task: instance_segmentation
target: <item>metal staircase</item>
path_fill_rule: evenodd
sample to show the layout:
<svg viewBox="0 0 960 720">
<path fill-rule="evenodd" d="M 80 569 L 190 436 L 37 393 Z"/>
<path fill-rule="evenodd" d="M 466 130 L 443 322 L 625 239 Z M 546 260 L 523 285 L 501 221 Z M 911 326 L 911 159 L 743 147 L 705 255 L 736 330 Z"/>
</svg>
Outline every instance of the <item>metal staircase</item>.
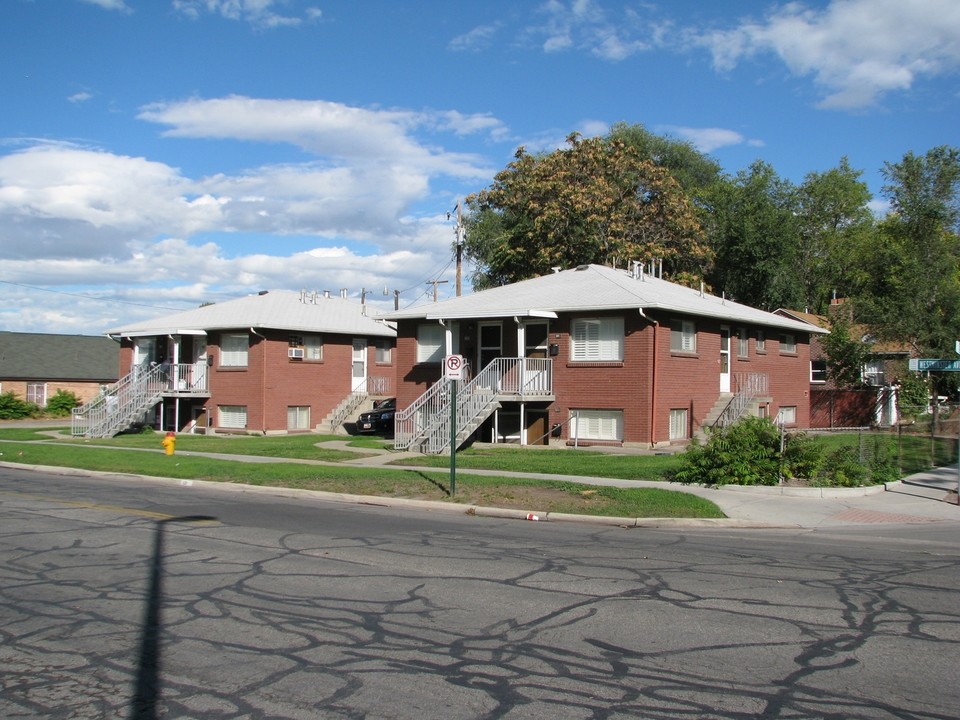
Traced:
<svg viewBox="0 0 960 720">
<path fill-rule="evenodd" d="M 345 422 L 353 416 L 369 399 L 378 397 L 385 398 L 391 393 L 392 383 L 391 378 L 384 376 L 372 376 L 362 380 L 351 391 L 327 416 L 315 429 L 319 432 L 330 434 L 340 432 Z"/>
<path fill-rule="evenodd" d="M 138 367 L 95 399 L 79 407 L 72 409 L 71 434 L 77 437 L 102 438 L 111 437 L 128 428 L 143 418 L 144 414 L 162 399 L 170 383 L 168 367 L 158 365 L 148 368 Z"/>
<path fill-rule="evenodd" d="M 470 381 L 439 381 L 395 417 L 394 448 L 400 450 L 416 450 L 424 453 L 439 454 L 450 451 L 451 431 L 451 382 L 456 383 L 456 428 L 454 433 L 458 447 L 495 411 L 500 408 L 502 401 L 545 400 L 552 397 L 552 364 L 550 359 L 536 358 L 497 358 Z"/>
<path fill-rule="evenodd" d="M 743 417 L 751 413 L 757 404 L 759 398 L 769 396 L 768 381 L 768 375 L 764 373 L 735 373 L 734 378 L 735 393 L 723 393 L 716 404 L 703 422 L 702 427 L 708 430 L 723 429 L 733 424 Z"/>
</svg>

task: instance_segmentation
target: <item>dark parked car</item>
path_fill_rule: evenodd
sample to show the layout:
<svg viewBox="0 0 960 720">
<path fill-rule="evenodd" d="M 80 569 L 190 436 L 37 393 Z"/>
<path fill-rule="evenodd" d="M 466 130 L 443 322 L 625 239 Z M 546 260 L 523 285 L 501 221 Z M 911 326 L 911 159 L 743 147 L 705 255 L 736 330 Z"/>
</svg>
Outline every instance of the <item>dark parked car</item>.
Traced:
<svg viewBox="0 0 960 720">
<path fill-rule="evenodd" d="M 361 414 L 357 423 L 357 432 L 362 433 L 379 433 L 392 435 L 394 431 L 394 418 L 396 410 L 396 398 L 391 398 L 375 403 L 373 410 Z"/>
</svg>

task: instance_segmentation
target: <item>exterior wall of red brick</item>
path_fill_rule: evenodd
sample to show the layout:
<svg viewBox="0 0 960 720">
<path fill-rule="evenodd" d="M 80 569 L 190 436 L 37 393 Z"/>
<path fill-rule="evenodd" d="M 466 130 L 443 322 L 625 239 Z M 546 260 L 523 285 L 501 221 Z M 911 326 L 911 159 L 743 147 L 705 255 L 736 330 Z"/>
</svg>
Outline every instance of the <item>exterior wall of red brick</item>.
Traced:
<svg viewBox="0 0 960 720">
<path fill-rule="evenodd" d="M 687 437 L 698 430 L 720 397 L 721 327 L 730 330 L 729 353 L 731 388 L 735 390 L 738 376 L 753 373 L 767 376 L 768 395 L 763 398 L 763 412 L 772 419 L 785 406 L 795 418 L 791 426 L 809 427 L 809 335 L 794 332 L 792 351 L 774 328 L 746 327 L 746 353 L 740 353 L 739 326 L 699 317 L 696 321 L 696 350 L 689 353 L 671 350 L 671 320 L 683 318 L 666 314 L 640 315 L 639 310 L 622 313 L 587 313 L 565 314 L 550 322 L 548 343 L 557 346 L 553 359 L 554 402 L 547 406 L 549 425 L 563 424 L 562 438 L 569 438 L 567 419 L 578 410 L 606 410 L 623 411 L 623 442 L 657 445 L 670 442 L 670 410 L 686 410 L 688 419 Z M 571 358 L 571 324 L 576 319 L 614 316 L 624 317 L 623 361 L 611 362 L 574 362 Z M 441 377 L 440 363 L 416 364 L 417 328 L 423 320 L 407 320 L 399 322 L 397 344 L 398 406 L 404 409 Z M 476 350 L 475 323 L 460 322 L 460 346 L 466 354 Z M 503 320 L 504 356 L 516 356 L 515 322 Z M 758 350 L 757 341 L 762 335 L 765 347 Z"/>
<path fill-rule="evenodd" d="M 254 333 L 239 329 L 232 333 L 247 333 L 249 340 L 246 366 L 224 366 L 222 362 L 221 333 L 211 333 L 207 340 L 207 355 L 212 358 L 208 373 L 209 397 L 204 404 L 207 426 L 220 432 L 219 409 L 229 406 L 246 408 L 246 432 L 286 432 L 288 428 L 288 408 L 309 408 L 309 430 L 318 425 L 354 389 L 353 368 L 353 336 L 322 334 L 322 360 L 289 358 L 290 336 L 287 331 L 265 331 Z M 377 362 L 375 340 L 366 338 L 366 373 L 371 386 L 392 390 L 394 386 L 396 349 L 391 348 L 390 362 Z M 121 352 L 121 376 L 129 374 L 133 359 L 133 343 L 125 338 Z M 383 382 L 373 382 L 374 377 Z"/>
</svg>

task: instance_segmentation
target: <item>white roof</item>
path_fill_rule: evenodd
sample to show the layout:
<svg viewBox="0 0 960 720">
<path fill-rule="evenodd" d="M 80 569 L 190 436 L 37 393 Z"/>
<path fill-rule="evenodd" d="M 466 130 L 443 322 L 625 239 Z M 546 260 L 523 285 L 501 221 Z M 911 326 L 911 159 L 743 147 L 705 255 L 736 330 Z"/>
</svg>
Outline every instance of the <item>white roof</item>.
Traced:
<svg viewBox="0 0 960 720">
<path fill-rule="evenodd" d="M 210 331 L 245 328 L 283 330 L 301 332 L 332 333 L 365 336 L 396 336 L 394 327 L 366 314 L 366 306 L 335 296 L 316 295 L 287 291 L 271 291 L 219 303 L 211 304 L 191 310 L 119 327 L 106 331 L 106 335 L 131 337 L 159 335 L 203 335 Z"/>
<path fill-rule="evenodd" d="M 657 310 L 813 333 L 825 331 L 807 324 L 689 288 L 645 274 L 636 277 L 632 272 L 595 265 L 585 265 L 580 267 L 478 292 L 474 294 L 382 315 L 385 319 L 393 321 L 404 319 L 448 320 L 492 317 L 557 317 L 557 313 L 619 310 Z"/>
</svg>

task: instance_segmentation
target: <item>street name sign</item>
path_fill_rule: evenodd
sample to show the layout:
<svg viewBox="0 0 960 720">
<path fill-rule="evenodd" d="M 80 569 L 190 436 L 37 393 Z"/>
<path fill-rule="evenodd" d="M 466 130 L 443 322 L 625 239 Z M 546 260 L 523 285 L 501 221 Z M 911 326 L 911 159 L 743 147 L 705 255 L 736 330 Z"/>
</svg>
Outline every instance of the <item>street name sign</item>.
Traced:
<svg viewBox="0 0 960 720">
<path fill-rule="evenodd" d="M 937 371 L 960 372 L 960 360 L 938 359 L 909 359 L 909 369 L 913 371 Z"/>
</svg>

